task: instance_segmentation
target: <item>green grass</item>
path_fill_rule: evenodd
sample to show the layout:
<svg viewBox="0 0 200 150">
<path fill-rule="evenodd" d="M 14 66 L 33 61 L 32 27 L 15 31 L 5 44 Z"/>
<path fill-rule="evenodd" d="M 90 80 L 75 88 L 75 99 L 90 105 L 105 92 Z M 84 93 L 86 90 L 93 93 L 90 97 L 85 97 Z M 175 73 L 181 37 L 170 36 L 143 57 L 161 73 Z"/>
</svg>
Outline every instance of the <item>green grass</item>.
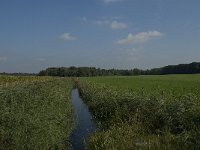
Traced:
<svg viewBox="0 0 200 150">
<path fill-rule="evenodd" d="M 120 149 L 118 150 L 128 149 L 200 149 L 200 75 L 165 75 L 163 76 L 145 76 L 123 77 L 95 77 L 81 78 L 75 81 L 83 98 L 88 105 L 100 130 L 92 134 L 87 141 L 87 149 Z M 66 78 L 38 77 L 24 77 L 0 76 L 0 149 L 68 149 L 70 144 L 69 137 L 75 125 L 75 123 L 72 106 L 70 100 L 70 94 L 73 84 L 71 80 Z"/>
<path fill-rule="evenodd" d="M 0 149 L 65 149 L 69 148 L 70 143 L 69 141 L 69 137 L 73 129 L 74 125 L 73 111 L 70 100 L 70 94 L 72 87 L 72 82 L 68 79 L 61 78 L 39 77 L 22 77 L 0 76 Z"/>
<path fill-rule="evenodd" d="M 147 76 L 125 77 L 103 77 L 81 78 L 77 81 L 77 85 L 83 98 L 89 106 L 92 113 L 101 131 L 93 134 L 88 141 L 88 149 L 200 149 L 200 100 L 200 75 L 166 75 L 164 76 Z"/>
<path fill-rule="evenodd" d="M 159 90 L 159 91 L 172 92 L 176 94 L 177 95 L 182 95 L 188 93 L 194 93 L 199 96 L 200 96 L 200 74 L 195 74 L 197 75 L 161 75 L 151 76 L 153 75 L 145 76 L 131 76 L 123 77 L 125 76 L 105 77 L 94 77 L 82 78 L 82 80 L 89 81 L 91 82 L 114 87 L 119 88 L 127 89 L 140 90 L 144 90 L 148 92 L 148 93 L 152 93 Z"/>
</svg>

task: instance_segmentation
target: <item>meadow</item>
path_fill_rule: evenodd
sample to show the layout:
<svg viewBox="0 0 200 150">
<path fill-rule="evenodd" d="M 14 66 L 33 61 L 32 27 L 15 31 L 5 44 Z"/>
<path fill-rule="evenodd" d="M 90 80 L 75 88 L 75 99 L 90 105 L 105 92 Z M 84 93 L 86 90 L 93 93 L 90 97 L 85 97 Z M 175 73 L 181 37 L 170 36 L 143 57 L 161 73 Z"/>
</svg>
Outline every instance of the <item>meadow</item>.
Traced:
<svg viewBox="0 0 200 150">
<path fill-rule="evenodd" d="M 69 137 L 74 127 L 73 109 L 71 105 L 70 99 L 70 95 L 72 88 L 73 82 L 69 79 L 63 78 L 41 77 L 27 77 L 5 76 L 0 76 L 0 149 L 64 149 L 68 149 L 70 145 Z"/>
<path fill-rule="evenodd" d="M 145 76 L 123 77 L 94 77 L 80 78 L 76 80 L 76 84 L 83 98 L 88 105 L 98 125 L 101 130 L 91 135 L 87 143 L 87 148 L 90 149 L 200 149 L 200 91 L 200 75 L 164 75 L 162 76 Z"/>
<path fill-rule="evenodd" d="M 134 149 L 173 149 L 200 149 L 200 75 L 187 75 L 125 76 L 91 77 L 82 77 L 73 79 L 58 77 L 38 77 L 0 76 L 0 149 L 70 149 L 70 136 L 76 127 L 76 120 L 70 99 L 72 89 L 75 84 L 79 90 L 81 96 L 89 108 L 98 127 L 98 131 L 91 133 L 90 137 L 86 140 L 86 148 L 91 150 L 96 149 L 115 149 L 119 150 Z"/>
</svg>

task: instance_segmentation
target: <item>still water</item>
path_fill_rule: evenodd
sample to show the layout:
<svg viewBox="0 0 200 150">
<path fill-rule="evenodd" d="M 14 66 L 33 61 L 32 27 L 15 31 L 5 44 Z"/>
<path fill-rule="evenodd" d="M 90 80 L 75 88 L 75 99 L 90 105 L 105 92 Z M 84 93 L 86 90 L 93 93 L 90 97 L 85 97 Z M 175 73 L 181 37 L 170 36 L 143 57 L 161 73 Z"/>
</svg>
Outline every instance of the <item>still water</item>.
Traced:
<svg viewBox="0 0 200 150">
<path fill-rule="evenodd" d="M 84 103 L 79 94 L 79 93 L 78 89 L 73 89 L 71 94 L 71 98 L 74 109 L 78 124 L 77 124 L 76 128 L 72 134 L 71 137 L 71 141 L 72 149 L 75 150 L 84 150 L 84 141 L 88 136 L 90 133 L 95 132 L 96 128 L 96 126 L 93 120 L 92 121 L 92 116 L 87 105 Z"/>
</svg>

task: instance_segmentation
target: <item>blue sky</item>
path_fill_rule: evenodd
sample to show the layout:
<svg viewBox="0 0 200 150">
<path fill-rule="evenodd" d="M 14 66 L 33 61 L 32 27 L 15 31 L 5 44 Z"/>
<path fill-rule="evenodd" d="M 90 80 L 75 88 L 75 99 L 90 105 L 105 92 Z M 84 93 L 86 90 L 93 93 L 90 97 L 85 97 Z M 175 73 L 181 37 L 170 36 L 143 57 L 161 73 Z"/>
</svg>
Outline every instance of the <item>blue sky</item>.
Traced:
<svg viewBox="0 0 200 150">
<path fill-rule="evenodd" d="M 137 67 L 143 69 L 165 66 L 171 64 L 188 63 L 200 60 L 200 1 L 198 0 L 0 0 L 0 72 L 37 72 L 48 67 L 59 66 L 90 66 L 104 68 L 121 68 L 128 69 Z"/>
</svg>

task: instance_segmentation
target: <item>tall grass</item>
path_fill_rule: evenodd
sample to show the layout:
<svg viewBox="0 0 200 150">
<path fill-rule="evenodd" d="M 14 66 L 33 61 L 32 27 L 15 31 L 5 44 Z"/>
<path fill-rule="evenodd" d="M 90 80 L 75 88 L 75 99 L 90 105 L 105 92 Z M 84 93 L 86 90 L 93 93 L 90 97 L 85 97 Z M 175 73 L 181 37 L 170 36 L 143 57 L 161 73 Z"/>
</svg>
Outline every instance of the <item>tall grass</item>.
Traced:
<svg viewBox="0 0 200 150">
<path fill-rule="evenodd" d="M 88 82 L 85 78 L 77 81 L 77 85 L 83 98 L 88 104 L 93 115 L 102 131 L 96 133 L 90 136 L 87 147 L 90 149 L 200 149 L 200 106 L 199 95 L 191 90 L 188 90 L 180 94 L 177 89 L 173 89 L 173 85 L 170 90 L 164 85 L 160 84 L 161 88 L 156 90 L 154 89 L 150 91 L 145 89 L 145 83 L 148 88 L 148 82 L 144 83 L 143 80 L 143 88 L 139 89 L 133 88 L 122 88 L 123 86 L 116 87 L 104 83 L 99 85 L 99 82 L 95 82 L 95 78 L 92 78 L 93 82 Z M 117 83 L 113 83 L 115 86 Z"/>
<path fill-rule="evenodd" d="M 69 100 L 70 93 L 72 88 L 72 82 L 67 79 L 52 78 L 44 77 L 0 77 L 0 142 L 0 149 L 64 149 L 69 148 L 70 144 L 68 140 L 73 128 L 74 123 L 73 116 L 73 112 L 71 104 Z"/>
</svg>

